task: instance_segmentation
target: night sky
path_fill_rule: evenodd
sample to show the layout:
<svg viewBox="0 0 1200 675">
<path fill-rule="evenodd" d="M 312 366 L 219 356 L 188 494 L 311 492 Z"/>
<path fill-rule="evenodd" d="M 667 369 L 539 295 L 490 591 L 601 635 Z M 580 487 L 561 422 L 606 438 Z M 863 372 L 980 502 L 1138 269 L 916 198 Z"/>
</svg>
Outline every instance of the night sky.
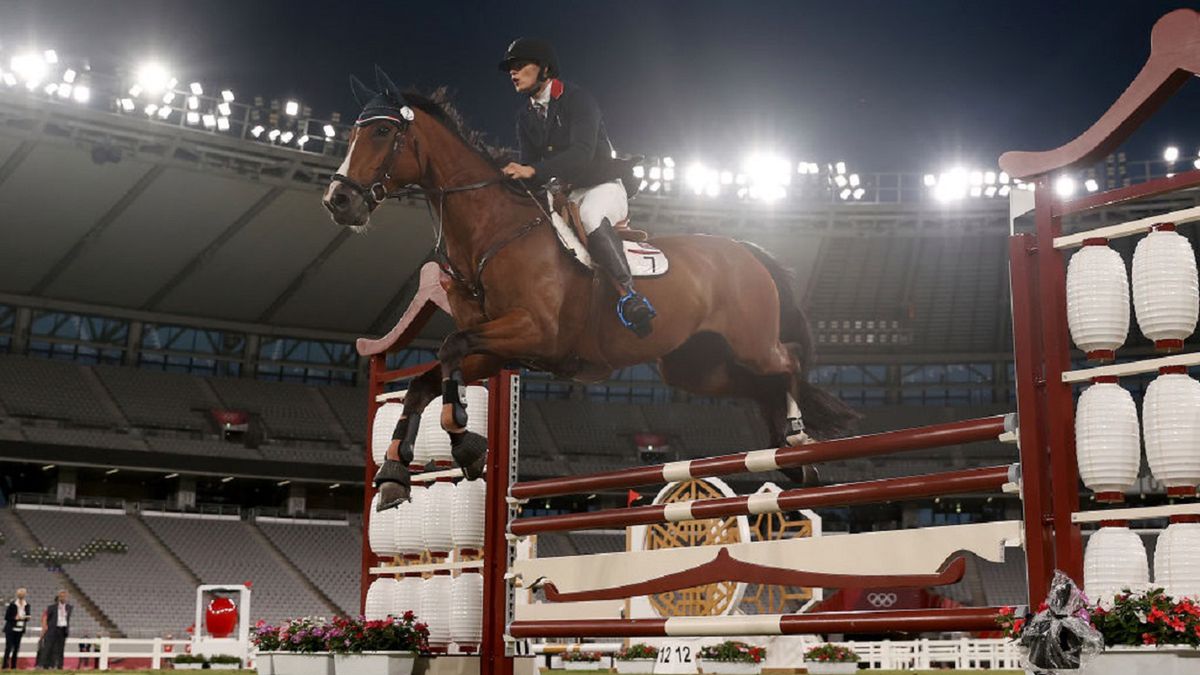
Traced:
<svg viewBox="0 0 1200 675">
<path fill-rule="evenodd" d="M 356 112 L 346 83 L 349 72 L 367 76 L 377 62 L 398 82 L 426 89 L 448 84 L 469 121 L 503 143 L 514 143 L 513 116 L 519 101 L 495 66 L 510 39 L 523 35 L 549 38 L 557 43 L 565 78 L 588 87 L 599 100 L 618 150 L 730 165 L 752 150 L 772 149 L 794 160 L 849 161 L 856 171 L 938 171 L 955 163 L 988 169 L 1005 149 L 1046 149 L 1070 139 L 1095 120 L 1131 80 L 1148 55 L 1150 27 L 1159 16 L 1186 3 L 1149 1 L 1037 2 L 918 1 L 870 2 L 484 2 L 148 0 L 0 0 L 0 44 L 9 51 L 29 45 L 89 58 L 97 71 L 130 70 L 151 55 L 169 64 L 180 80 L 232 87 L 241 99 L 294 97 L 313 107 L 315 115 Z M 1132 142 L 1130 159 L 1158 158 L 1164 145 L 1177 144 L 1188 158 L 1200 148 L 1200 95 L 1194 83 Z"/>
</svg>

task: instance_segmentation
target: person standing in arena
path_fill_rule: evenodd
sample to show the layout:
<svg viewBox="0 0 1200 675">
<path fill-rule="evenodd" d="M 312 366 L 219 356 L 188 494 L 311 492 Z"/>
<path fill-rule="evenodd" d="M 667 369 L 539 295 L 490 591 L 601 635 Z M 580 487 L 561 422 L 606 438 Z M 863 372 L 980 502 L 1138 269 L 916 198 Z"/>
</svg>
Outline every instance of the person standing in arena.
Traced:
<svg viewBox="0 0 1200 675">
<path fill-rule="evenodd" d="M 577 85 L 560 80 L 558 62 L 553 46 L 542 40 L 521 38 L 511 42 L 498 68 L 509 75 L 516 92 L 529 98 L 518 111 L 517 128 L 520 160 L 504 166 L 502 171 L 507 177 L 545 184 L 554 178 L 568 190 L 568 199 L 577 205 L 587 237 L 586 245 L 592 257 L 621 288 L 622 295 L 617 305 L 617 313 L 623 324 L 642 338 L 651 332 L 651 321 L 656 314 L 649 301 L 634 290 L 630 268 L 620 239 L 613 226 L 626 219 L 628 212 L 628 194 L 622 180 L 625 164 L 615 160 L 599 107 L 591 95 Z"/>
<path fill-rule="evenodd" d="M 26 599 L 27 592 L 25 588 L 17 588 L 15 594 L 15 598 L 6 608 L 4 620 L 5 646 L 3 661 L 0 668 L 7 669 L 16 669 L 19 649 L 30 616 L 28 603 Z"/>
<path fill-rule="evenodd" d="M 47 607 L 41 618 L 43 647 L 39 651 L 42 655 L 42 662 L 38 666 L 45 668 L 62 669 L 66 642 L 69 632 L 74 605 L 68 604 L 69 594 L 65 589 L 60 589 L 57 594 L 56 601 Z"/>
</svg>

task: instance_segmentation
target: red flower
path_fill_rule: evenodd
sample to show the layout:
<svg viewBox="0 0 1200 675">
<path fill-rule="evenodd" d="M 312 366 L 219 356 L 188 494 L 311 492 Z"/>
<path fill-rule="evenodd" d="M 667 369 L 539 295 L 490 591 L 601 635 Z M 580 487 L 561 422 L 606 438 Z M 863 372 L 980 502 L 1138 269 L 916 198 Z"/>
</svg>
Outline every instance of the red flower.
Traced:
<svg viewBox="0 0 1200 675">
<path fill-rule="evenodd" d="M 1149 645 L 1153 645 L 1157 643 L 1157 639 L 1149 633 L 1143 633 L 1142 635 L 1143 643 Z"/>
<path fill-rule="evenodd" d="M 415 617 L 415 613 L 411 610 L 407 610 L 403 616 L 403 620 L 407 622 L 412 621 Z"/>
<path fill-rule="evenodd" d="M 1040 612 L 1045 611 L 1048 609 L 1048 603 L 1044 601 L 1042 602 L 1041 602 L 1038 608 L 1039 613 Z"/>
<path fill-rule="evenodd" d="M 1155 608 L 1148 613 L 1147 618 L 1149 622 L 1153 623 L 1157 623 L 1160 619 L 1164 619 L 1166 615 L 1161 609 Z"/>
<path fill-rule="evenodd" d="M 1020 634 L 1024 627 L 1025 619 L 1023 618 L 1019 618 L 1014 621 L 1012 627 L 1012 633 L 1015 635 Z"/>
<path fill-rule="evenodd" d="M 1014 608 L 1009 606 L 1004 607 L 1000 608 L 999 613 L 1000 616 L 1011 616 L 1014 612 Z"/>
</svg>

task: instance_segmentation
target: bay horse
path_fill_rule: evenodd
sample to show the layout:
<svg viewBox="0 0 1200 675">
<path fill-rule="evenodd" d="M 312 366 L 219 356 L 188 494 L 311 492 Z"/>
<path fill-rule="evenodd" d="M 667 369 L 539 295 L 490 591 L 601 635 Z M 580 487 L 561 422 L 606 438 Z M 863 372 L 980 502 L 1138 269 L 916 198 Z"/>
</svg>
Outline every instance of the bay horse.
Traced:
<svg viewBox="0 0 1200 675">
<path fill-rule="evenodd" d="M 621 324 L 615 310 L 618 297 L 615 287 L 572 259 L 559 242 L 541 202 L 533 194 L 503 177 L 494 161 L 461 128 L 457 116 L 438 101 L 400 90 L 376 67 L 377 92 L 351 77 L 355 97 L 364 108 L 350 135 L 347 156 L 322 197 L 336 224 L 364 232 L 374 209 L 407 188 L 424 193 L 445 243 L 443 267 L 450 279 L 446 288 L 456 327 L 438 349 L 438 362 L 411 382 L 393 440 L 376 480 L 381 492 L 380 510 L 409 499 L 409 468 L 420 413 L 439 392 L 443 395 L 441 425 L 451 436 L 455 459 L 470 480 L 482 473 L 487 442 L 467 430 L 463 383 L 488 378 L 509 361 L 587 383 L 607 379 L 615 369 L 655 361 L 664 382 L 699 395 L 744 397 L 756 401 L 776 448 L 806 437 L 805 430 L 820 438 L 841 432 L 857 415 L 845 403 L 806 381 L 813 362 L 813 342 L 805 314 L 796 301 L 788 272 L 761 247 L 723 237 L 695 234 L 655 237 L 650 242 L 665 253 L 671 266 L 664 276 L 638 279 L 638 287 L 658 311 L 651 334 L 641 339 Z M 816 475 L 807 471 L 788 476 L 809 482 Z M 799 429 L 787 420 L 802 414 L 804 423 Z"/>
</svg>

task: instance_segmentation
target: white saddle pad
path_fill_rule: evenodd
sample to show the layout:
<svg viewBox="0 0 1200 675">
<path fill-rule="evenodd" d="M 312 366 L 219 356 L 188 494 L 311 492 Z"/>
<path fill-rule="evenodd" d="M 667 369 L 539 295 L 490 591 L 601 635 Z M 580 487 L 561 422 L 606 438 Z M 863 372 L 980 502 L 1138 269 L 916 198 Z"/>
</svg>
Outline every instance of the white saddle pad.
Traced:
<svg viewBox="0 0 1200 675">
<path fill-rule="evenodd" d="M 633 277 L 654 277 L 664 275 L 668 270 L 669 262 L 665 254 L 659 249 L 645 242 L 622 241 Z M 563 218 L 557 212 L 552 212 L 553 225 L 561 244 L 583 265 L 593 269 L 595 266 L 585 246 Z"/>
</svg>

